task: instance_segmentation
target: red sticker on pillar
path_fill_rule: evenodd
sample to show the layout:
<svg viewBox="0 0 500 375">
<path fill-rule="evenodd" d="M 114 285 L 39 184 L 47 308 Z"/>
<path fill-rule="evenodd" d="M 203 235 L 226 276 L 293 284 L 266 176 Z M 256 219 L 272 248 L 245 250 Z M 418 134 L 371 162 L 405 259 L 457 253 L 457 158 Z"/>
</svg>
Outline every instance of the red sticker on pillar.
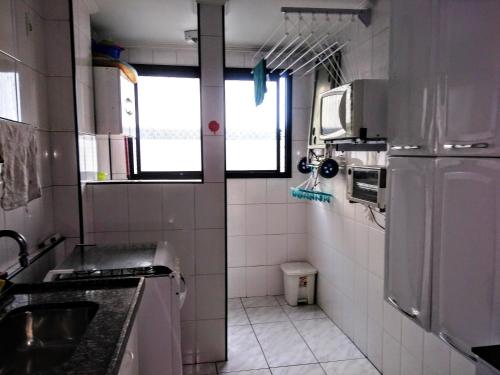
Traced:
<svg viewBox="0 0 500 375">
<path fill-rule="evenodd" d="M 220 127 L 219 123 L 217 121 L 213 120 L 209 122 L 208 127 L 210 131 L 214 134 L 215 134 L 219 131 Z"/>
</svg>

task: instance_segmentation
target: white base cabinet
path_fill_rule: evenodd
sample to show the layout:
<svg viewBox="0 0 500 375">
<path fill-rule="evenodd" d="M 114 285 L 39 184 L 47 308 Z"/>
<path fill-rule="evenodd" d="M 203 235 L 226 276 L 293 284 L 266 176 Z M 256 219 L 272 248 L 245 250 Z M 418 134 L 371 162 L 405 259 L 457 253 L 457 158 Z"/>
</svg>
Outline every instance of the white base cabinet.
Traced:
<svg viewBox="0 0 500 375">
<path fill-rule="evenodd" d="M 463 353 L 469 354 L 471 347 L 500 344 L 500 159 L 484 158 L 437 158 L 436 163 L 436 173 L 433 236 L 433 286 L 432 331 Z"/>
<path fill-rule="evenodd" d="M 133 325 L 132 329 L 130 333 L 126 348 L 123 354 L 122 360 L 118 374 L 119 375 L 139 375 L 139 361 L 138 354 L 139 356 L 138 343 L 138 324 L 136 320 Z"/>
<path fill-rule="evenodd" d="M 168 276 L 146 278 L 144 291 L 131 333 L 124 354 L 118 375 L 178 375 L 182 373 L 181 335 L 180 326 L 180 291 L 181 282 L 178 274 Z"/>
<path fill-rule="evenodd" d="M 177 277 L 172 276 L 146 278 L 145 288 L 137 316 L 139 333 L 139 367 L 141 375 L 175 375 L 182 374 L 182 363 L 180 333 L 180 301 L 179 297 L 180 283 Z"/>
</svg>

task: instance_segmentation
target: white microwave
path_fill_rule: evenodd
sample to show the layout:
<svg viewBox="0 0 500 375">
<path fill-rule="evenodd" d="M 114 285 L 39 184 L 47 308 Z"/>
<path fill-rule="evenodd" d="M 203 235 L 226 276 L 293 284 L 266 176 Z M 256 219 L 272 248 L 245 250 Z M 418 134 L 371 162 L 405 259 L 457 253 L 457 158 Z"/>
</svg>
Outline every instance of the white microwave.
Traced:
<svg viewBox="0 0 500 375">
<path fill-rule="evenodd" d="M 382 139 L 386 138 L 387 105 L 387 80 L 365 79 L 360 79 L 325 92 L 320 97 L 320 139 L 324 140 L 347 139 Z"/>
<path fill-rule="evenodd" d="M 347 199 L 351 202 L 361 203 L 370 207 L 385 211 L 386 170 L 386 167 L 376 166 L 359 166 L 351 165 L 347 167 Z"/>
</svg>

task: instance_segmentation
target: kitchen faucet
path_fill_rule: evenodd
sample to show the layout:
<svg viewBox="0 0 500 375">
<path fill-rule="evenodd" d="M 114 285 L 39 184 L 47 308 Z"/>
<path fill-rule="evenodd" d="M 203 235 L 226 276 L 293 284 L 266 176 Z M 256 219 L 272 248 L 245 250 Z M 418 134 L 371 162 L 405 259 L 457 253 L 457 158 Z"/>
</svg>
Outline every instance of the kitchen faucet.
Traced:
<svg viewBox="0 0 500 375">
<path fill-rule="evenodd" d="M 13 239 L 18 243 L 19 247 L 19 262 L 22 268 L 23 267 L 27 267 L 28 265 L 28 258 L 27 243 L 25 237 L 21 234 L 15 231 L 11 230 L 0 230 L 0 238 L 3 237 L 8 237 Z"/>
</svg>

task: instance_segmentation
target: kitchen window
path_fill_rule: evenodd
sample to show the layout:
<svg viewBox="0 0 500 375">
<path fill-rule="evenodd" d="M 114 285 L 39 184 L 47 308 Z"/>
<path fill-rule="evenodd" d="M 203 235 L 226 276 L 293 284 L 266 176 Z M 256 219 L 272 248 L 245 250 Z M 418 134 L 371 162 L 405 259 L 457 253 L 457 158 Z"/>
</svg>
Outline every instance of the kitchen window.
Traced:
<svg viewBox="0 0 500 375">
<path fill-rule="evenodd" d="M 290 177 L 291 121 L 291 78 L 286 74 L 280 76 L 278 71 L 271 73 L 267 82 L 267 90 L 263 104 L 255 106 L 253 77 L 250 69 L 226 69 L 225 80 L 226 130 L 226 177 L 243 178 Z"/>
<path fill-rule="evenodd" d="M 170 179 L 197 180 L 202 179 L 202 163 L 200 97 L 200 75 L 198 67 L 139 65 L 134 65 L 138 73 L 138 82 L 136 86 L 137 128 L 135 137 L 128 140 L 128 162 L 131 179 Z M 280 76 L 279 72 L 270 73 L 264 102 L 260 106 L 255 106 L 253 77 L 250 69 L 228 68 L 225 73 L 226 123 L 226 174 L 228 178 L 261 178 L 290 177 L 291 121 L 291 78 L 286 74 Z"/>
<path fill-rule="evenodd" d="M 202 179 L 201 133 L 200 98 L 200 76 L 198 67 L 134 65 L 138 73 L 138 82 L 136 86 L 137 110 L 137 127 L 135 149 L 133 140 L 129 141 L 129 162 L 129 167 L 132 171 L 133 179 Z"/>
</svg>

